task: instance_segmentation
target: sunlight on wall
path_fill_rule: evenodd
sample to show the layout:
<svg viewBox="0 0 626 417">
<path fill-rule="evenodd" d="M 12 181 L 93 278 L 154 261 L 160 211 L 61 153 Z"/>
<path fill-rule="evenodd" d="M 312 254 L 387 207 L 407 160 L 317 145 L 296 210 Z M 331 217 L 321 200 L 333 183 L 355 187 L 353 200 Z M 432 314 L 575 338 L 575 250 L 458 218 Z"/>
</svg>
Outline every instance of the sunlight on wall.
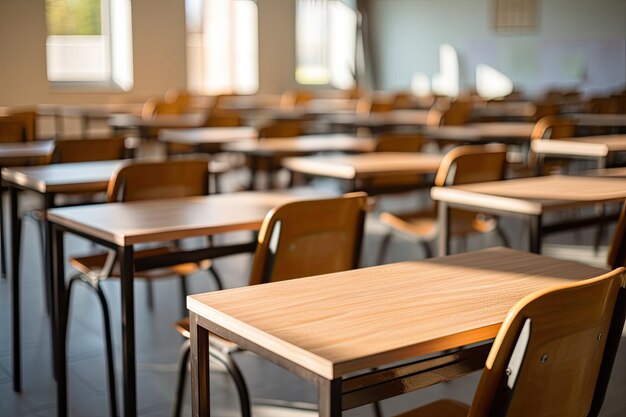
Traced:
<svg viewBox="0 0 626 417">
<path fill-rule="evenodd" d="M 459 92 L 459 65 L 457 53 L 454 47 L 448 44 L 441 44 L 439 50 L 439 54 L 440 64 L 439 73 L 433 75 L 432 80 L 432 88 L 434 94 L 456 97 Z"/>
<path fill-rule="evenodd" d="M 511 79 L 504 74 L 490 66 L 485 64 L 480 64 L 476 66 L 476 90 L 481 97 L 485 99 L 491 99 L 503 97 L 509 95 L 513 90 L 513 83 Z"/>
</svg>

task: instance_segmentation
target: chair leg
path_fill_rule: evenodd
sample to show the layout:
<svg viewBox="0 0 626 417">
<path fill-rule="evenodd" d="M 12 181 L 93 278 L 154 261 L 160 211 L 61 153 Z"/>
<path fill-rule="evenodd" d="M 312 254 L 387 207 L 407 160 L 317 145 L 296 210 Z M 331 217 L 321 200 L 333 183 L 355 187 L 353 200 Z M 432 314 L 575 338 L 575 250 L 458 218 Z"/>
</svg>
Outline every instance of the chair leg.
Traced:
<svg viewBox="0 0 626 417">
<path fill-rule="evenodd" d="M 105 337 L 106 356 L 109 392 L 110 407 L 111 417 L 117 417 L 117 401 L 115 377 L 113 349 L 112 335 L 108 305 L 106 298 L 98 281 L 93 287 L 95 290 L 101 303 L 103 316 L 103 322 Z"/>
<path fill-rule="evenodd" d="M 375 417 L 381 417 L 383 416 L 380 404 L 379 402 L 375 402 L 371 404 L 373 405 L 372 406 L 374 414 Z"/>
<path fill-rule="evenodd" d="M 179 354 L 179 358 L 178 362 L 179 372 L 176 391 L 176 396 L 175 400 L 173 413 L 173 417 L 181 417 L 182 408 L 185 386 L 188 364 L 190 352 L 190 340 L 186 339 L 183 343 L 180 349 Z"/>
<path fill-rule="evenodd" d="M 247 386 L 238 366 L 236 364 L 229 353 L 222 353 L 209 348 L 210 358 L 225 367 L 227 371 L 231 376 L 238 392 L 240 403 L 240 408 L 242 417 L 251 417 L 251 407 L 249 394 Z"/>
<path fill-rule="evenodd" d="M 393 234 L 390 230 L 383 238 L 380 245 L 377 263 L 378 264 L 380 265 L 384 263 L 386 256 L 389 244 L 393 236 Z"/>
<path fill-rule="evenodd" d="M 422 248 L 423 252 L 424 250 L 425 258 L 428 259 L 433 257 L 433 255 L 432 250 L 430 246 L 427 241 L 420 240 L 419 243 Z"/>
<path fill-rule="evenodd" d="M 51 312 L 51 305 L 52 295 L 51 282 L 47 279 L 47 275 L 44 270 L 44 273 L 42 274 L 45 294 L 45 299 L 46 311 L 49 316 Z M 43 224 L 43 222 L 39 220 L 36 220 L 36 225 L 39 231 L 41 248 L 42 255 L 47 249 L 45 243 L 45 234 Z"/>
<path fill-rule="evenodd" d="M 180 283 L 181 287 L 182 303 L 182 317 L 188 316 L 188 312 L 186 306 L 186 297 L 188 293 L 187 276 L 185 275 L 180 275 L 179 278 Z"/>
<path fill-rule="evenodd" d="M 151 280 L 146 280 L 146 283 L 147 287 L 146 288 L 147 300 L 148 310 L 152 312 L 154 308 L 154 297 L 153 284 Z"/>
<path fill-rule="evenodd" d="M 211 265 L 207 270 L 212 276 L 218 289 L 219 290 L 223 290 L 224 288 L 222 281 L 214 265 Z"/>
<path fill-rule="evenodd" d="M 510 248 L 511 247 L 508 239 L 506 235 L 502 229 L 499 224 L 498 224 L 495 229 L 496 234 L 501 241 L 504 246 L 508 248 Z"/>
</svg>

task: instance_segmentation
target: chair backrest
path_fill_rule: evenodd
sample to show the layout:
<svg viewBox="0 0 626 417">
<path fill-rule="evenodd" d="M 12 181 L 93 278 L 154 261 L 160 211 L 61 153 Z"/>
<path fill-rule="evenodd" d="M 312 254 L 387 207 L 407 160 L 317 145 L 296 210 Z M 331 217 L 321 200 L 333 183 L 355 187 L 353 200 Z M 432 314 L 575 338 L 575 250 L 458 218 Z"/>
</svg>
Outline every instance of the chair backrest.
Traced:
<svg viewBox="0 0 626 417">
<path fill-rule="evenodd" d="M 377 142 L 375 150 L 377 152 L 420 152 L 423 146 L 425 139 L 421 134 L 413 133 L 406 133 L 390 132 L 379 135 L 376 139 Z"/>
<path fill-rule="evenodd" d="M 454 148 L 447 153 L 444 157 L 437 172 L 434 182 L 435 186 L 458 185 L 472 183 L 491 181 L 497 181 L 503 179 L 506 168 L 506 145 L 502 144 L 489 144 L 487 145 L 473 145 L 461 146 Z"/>
<path fill-rule="evenodd" d="M 126 151 L 125 144 L 125 138 L 121 137 L 115 137 L 111 138 L 85 139 L 64 139 L 56 141 L 53 153 L 51 159 L 51 163 L 69 163 L 99 161 L 124 159 Z"/>
<path fill-rule="evenodd" d="M 107 202 L 135 201 L 208 195 L 209 181 L 208 159 L 198 158 L 195 159 L 180 159 L 157 162 L 132 162 L 123 166 L 114 174 L 109 182 L 107 197 Z"/>
<path fill-rule="evenodd" d="M 276 120 L 258 129 L 258 139 L 269 138 L 284 138 L 300 136 L 303 132 L 302 125 L 299 120 Z"/>
<path fill-rule="evenodd" d="M 622 207 L 621 214 L 617 224 L 609 250 L 607 262 L 608 266 L 614 269 L 622 266 L 626 266 L 626 201 Z"/>
<path fill-rule="evenodd" d="M 211 112 L 207 118 L 205 125 L 207 127 L 235 127 L 242 126 L 242 121 L 239 115 L 233 113 L 223 112 Z"/>
<path fill-rule="evenodd" d="M 274 209 L 267 214 L 259 233 L 258 242 L 250 277 L 249 285 L 285 280 L 353 269 L 358 268 L 367 200 L 367 194 L 360 192 L 345 195 L 342 197 L 317 200 L 308 200 L 289 203 Z"/>
<path fill-rule="evenodd" d="M 442 114 L 440 122 L 441 125 L 452 126 L 464 125 L 470 121 L 471 114 L 472 108 L 472 103 L 469 101 L 461 100 L 457 100 L 450 103 L 450 107 Z"/>
<path fill-rule="evenodd" d="M 574 137 L 576 129 L 576 124 L 573 119 L 561 116 L 546 116 L 537 121 L 531 135 L 531 139 L 558 139 Z"/>
<path fill-rule="evenodd" d="M 539 291 L 520 300 L 509 312 L 493 344 L 474 399 L 468 417 L 554 417 L 558 416 L 585 417 L 596 415 L 601 405 L 614 358 L 614 344 L 621 336 L 624 320 L 624 267 L 598 277 Z"/>
<path fill-rule="evenodd" d="M 22 111 L 12 112 L 8 115 L 0 117 L 0 142 L 9 142 L 32 141 L 36 140 L 37 132 L 37 113 L 34 111 L 29 111 L 26 110 Z"/>
</svg>

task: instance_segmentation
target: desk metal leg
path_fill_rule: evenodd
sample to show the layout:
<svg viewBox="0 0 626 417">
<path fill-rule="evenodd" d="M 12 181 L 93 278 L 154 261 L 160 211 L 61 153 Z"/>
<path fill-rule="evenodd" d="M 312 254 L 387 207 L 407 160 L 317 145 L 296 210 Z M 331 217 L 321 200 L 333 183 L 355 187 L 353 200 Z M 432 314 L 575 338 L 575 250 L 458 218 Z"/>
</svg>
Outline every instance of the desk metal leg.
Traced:
<svg viewBox="0 0 626 417">
<path fill-rule="evenodd" d="M 450 242 L 451 238 L 450 223 L 450 213 L 451 211 L 447 203 L 442 202 L 438 202 L 438 213 L 439 233 L 438 248 L 439 256 L 447 256 L 450 252 Z"/>
<path fill-rule="evenodd" d="M 7 278 L 6 255 L 7 257 L 4 220 L 4 209 L 3 198 L 2 198 L 4 194 L 1 188 L 2 185 L 0 180 L 0 251 L 0 274 L 4 280 Z"/>
<path fill-rule="evenodd" d="M 64 251 L 63 231 L 51 225 L 52 240 L 51 238 L 51 246 L 53 269 L 54 294 L 56 298 L 53 308 L 56 310 L 56 346 L 54 350 L 55 356 L 55 363 L 57 386 L 57 408 L 59 417 L 64 417 L 68 415 L 67 400 L 67 375 L 66 352 L 66 333 L 67 329 L 66 324 L 67 320 L 66 297 L 65 275 L 64 262 L 65 262 Z"/>
<path fill-rule="evenodd" d="M 530 215 L 529 218 L 529 249 L 531 253 L 540 254 L 542 249 L 542 215 Z"/>
<path fill-rule="evenodd" d="M 341 417 L 342 413 L 342 378 L 335 378 L 337 379 L 330 380 L 322 379 L 319 384 L 318 388 L 319 408 L 319 417 Z"/>
<path fill-rule="evenodd" d="M 124 409 L 124 417 L 133 417 L 137 415 L 136 380 L 135 329 L 134 304 L 134 251 L 132 245 L 118 248 L 120 266 L 122 315 L 123 365 Z"/>
<path fill-rule="evenodd" d="M 209 356 L 209 331 L 198 324 L 197 315 L 191 311 L 190 316 L 191 348 L 191 374 L 192 396 L 192 417 L 210 417 L 210 396 L 209 365 L 210 361 Z"/>
<path fill-rule="evenodd" d="M 13 385 L 14 391 L 21 392 L 21 349 L 20 314 L 20 264 L 19 259 L 20 247 L 20 227 L 18 215 L 18 190 L 13 187 L 9 187 L 10 203 L 10 225 L 11 247 L 11 286 L 12 308 L 12 333 L 13 337 L 12 341 L 13 347 Z"/>
<path fill-rule="evenodd" d="M 54 195 L 49 193 L 43 194 L 44 210 L 41 227 L 43 228 L 43 245 L 42 249 L 44 268 L 44 281 L 45 295 L 47 298 L 46 302 L 49 306 L 51 325 L 53 365 L 53 372 L 56 378 L 56 361 L 53 360 L 56 356 L 55 350 L 57 345 L 56 339 L 59 331 L 56 329 L 57 321 L 56 297 L 55 293 L 53 257 L 51 246 L 53 234 L 50 223 L 47 220 L 47 216 L 48 210 L 54 207 Z"/>
</svg>

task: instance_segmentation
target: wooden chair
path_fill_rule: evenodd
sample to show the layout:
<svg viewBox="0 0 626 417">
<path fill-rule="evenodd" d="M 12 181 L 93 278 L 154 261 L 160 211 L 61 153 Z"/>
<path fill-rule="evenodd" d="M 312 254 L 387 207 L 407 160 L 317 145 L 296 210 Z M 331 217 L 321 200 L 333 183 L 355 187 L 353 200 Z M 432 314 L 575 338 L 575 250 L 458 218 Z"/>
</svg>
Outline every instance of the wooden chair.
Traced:
<svg viewBox="0 0 626 417">
<path fill-rule="evenodd" d="M 546 116 L 537 121 L 531 135 L 531 140 L 559 139 L 575 137 L 576 132 L 576 124 L 573 119 L 562 116 Z M 565 168 L 567 161 L 552 158 L 548 161 L 542 156 L 538 156 L 529 149 L 527 166 L 535 170 L 535 175 L 540 175 L 546 173 L 553 173 L 561 171 Z"/>
<path fill-rule="evenodd" d="M 617 224 L 609 250 L 607 262 L 608 266 L 613 269 L 623 266 L 626 266 L 626 202 L 624 202 L 619 220 Z"/>
<path fill-rule="evenodd" d="M 520 417 L 527 416 L 540 417 L 557 416 L 578 417 L 597 416 L 601 407 L 624 323 L 626 300 L 624 268 L 620 268 L 601 276 L 536 292 L 520 300 L 509 312 L 494 342 L 473 401 L 471 406 L 455 401 L 441 400 L 402 414 L 396 417 L 474 417 L 493 416 Z"/>
<path fill-rule="evenodd" d="M 50 163 L 65 163 L 88 162 L 124 159 L 126 156 L 125 138 L 121 137 L 113 137 L 111 138 L 85 139 L 64 139 L 55 141 L 54 149 Z"/>
<path fill-rule="evenodd" d="M 503 179 L 506 168 L 506 146 L 501 144 L 473 145 L 457 147 L 448 152 L 444 157 L 437 172 L 434 182 L 436 186 L 456 185 L 489 181 L 495 181 Z M 420 243 L 427 257 L 431 257 L 432 253 L 429 243 L 440 237 L 437 221 L 437 210 L 435 206 L 428 209 L 415 212 L 396 214 L 384 212 L 379 216 L 379 220 L 390 229 L 384 237 L 379 251 L 379 263 L 383 263 L 390 241 L 396 231 L 415 239 Z M 485 217 L 474 212 L 454 209 L 451 214 L 452 222 L 451 227 L 452 235 L 464 238 L 473 233 L 488 233 L 494 231 L 498 234 L 503 243 L 508 246 L 507 240 L 500 228 L 496 219 L 491 217 Z"/>
<path fill-rule="evenodd" d="M 209 173 L 207 159 L 182 159 L 163 162 L 137 162 L 124 165 L 114 174 L 109 183 L 107 197 L 107 202 L 127 202 L 206 195 L 208 191 Z M 69 263 L 78 271 L 70 280 L 68 285 L 67 304 L 68 310 L 71 290 L 75 282 L 82 282 L 89 288 L 94 290 L 97 295 L 103 311 L 104 327 L 111 415 L 117 416 L 117 400 L 115 388 L 115 379 L 111 330 L 108 305 L 100 284 L 107 279 L 119 276 L 119 264 L 113 251 L 72 258 Z M 223 289 L 222 283 L 209 259 L 198 263 L 186 263 L 155 270 L 136 271 L 134 279 L 142 279 L 147 281 L 149 309 L 152 308 L 152 293 L 150 283 L 155 280 L 175 276 L 180 277 L 182 310 L 186 314 L 185 298 L 187 294 L 186 276 L 202 270 L 210 272 L 218 289 Z M 151 257 L 178 251 L 176 245 L 137 250 L 134 258 Z"/>
<path fill-rule="evenodd" d="M 366 193 L 356 192 L 337 198 L 293 202 L 273 209 L 266 216 L 258 236 L 258 244 L 249 280 L 249 286 L 353 269 L 358 267 L 361 248 L 367 198 Z M 242 416 L 250 417 L 250 400 L 245 382 L 231 355 L 241 349 L 236 345 L 215 335 L 210 336 L 210 355 L 213 360 L 223 365 L 232 376 L 238 390 Z M 174 416 L 180 417 L 189 355 L 189 340 L 182 347 L 179 361 L 180 371 L 177 389 Z M 175 324 L 175 328 L 185 337 L 189 338 L 189 322 L 188 318 Z"/>
<path fill-rule="evenodd" d="M 0 142 L 10 142 L 31 141 L 36 140 L 36 135 L 37 129 L 36 125 L 37 117 L 37 113 L 33 111 L 22 111 L 18 112 L 14 112 L 6 116 L 0 117 Z"/>
<path fill-rule="evenodd" d="M 364 179 L 360 181 L 359 189 L 366 191 L 369 195 L 373 195 L 405 192 L 423 188 L 426 184 L 422 175 L 408 175 L 394 175 L 382 176 Z M 382 133 L 376 137 L 376 142 L 375 152 L 400 152 L 415 153 L 421 151 L 425 142 L 425 138 L 421 134 L 415 133 L 394 132 Z"/>
</svg>

